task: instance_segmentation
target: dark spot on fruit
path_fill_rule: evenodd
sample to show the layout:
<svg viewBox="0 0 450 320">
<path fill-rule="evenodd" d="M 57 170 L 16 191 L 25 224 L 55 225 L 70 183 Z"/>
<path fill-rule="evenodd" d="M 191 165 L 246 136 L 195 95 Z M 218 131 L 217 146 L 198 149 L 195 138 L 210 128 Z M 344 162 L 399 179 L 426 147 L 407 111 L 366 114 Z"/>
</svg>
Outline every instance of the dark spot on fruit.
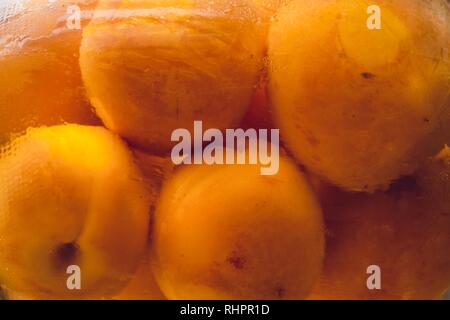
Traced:
<svg viewBox="0 0 450 320">
<path fill-rule="evenodd" d="M 285 295 L 285 289 L 281 287 L 277 288 L 275 290 L 276 297 L 280 299 L 284 297 Z"/>
<path fill-rule="evenodd" d="M 241 257 L 237 256 L 232 256 L 227 259 L 227 262 L 233 266 L 235 268 L 240 270 L 244 268 L 245 264 L 245 259 Z"/>
<path fill-rule="evenodd" d="M 320 144 L 319 140 L 314 137 L 315 136 L 309 135 L 308 134 L 307 139 L 311 146 L 315 146 L 314 147 Z"/>
<path fill-rule="evenodd" d="M 79 253 L 79 247 L 74 243 L 66 243 L 61 245 L 55 249 L 54 256 L 55 267 L 59 270 L 60 269 L 64 269 L 64 270 L 70 265 L 74 264 L 76 260 Z"/>
<path fill-rule="evenodd" d="M 361 72 L 361 76 L 365 79 L 370 79 L 368 80 L 375 78 L 375 75 L 371 73 L 367 72 L 363 72 L 362 74 Z"/>
<path fill-rule="evenodd" d="M 431 122 L 430 121 L 430 119 L 428 118 L 423 118 L 423 121 L 427 123 Z"/>
<path fill-rule="evenodd" d="M 302 130 L 307 140 L 311 146 L 315 147 L 320 144 L 320 141 L 315 137 L 313 133 L 308 130 L 302 128 L 299 130 Z"/>
</svg>

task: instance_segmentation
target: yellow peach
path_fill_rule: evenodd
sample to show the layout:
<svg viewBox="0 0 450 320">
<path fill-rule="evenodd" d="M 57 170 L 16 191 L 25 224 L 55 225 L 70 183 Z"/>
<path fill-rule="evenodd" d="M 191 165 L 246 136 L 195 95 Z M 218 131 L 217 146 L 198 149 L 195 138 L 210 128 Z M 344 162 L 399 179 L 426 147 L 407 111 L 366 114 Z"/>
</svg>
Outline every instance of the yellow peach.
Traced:
<svg viewBox="0 0 450 320">
<path fill-rule="evenodd" d="M 280 171 L 275 176 L 261 176 L 259 166 L 241 165 L 190 166 L 178 169 L 164 185 L 156 210 L 152 247 L 156 277 L 163 292 L 170 299 L 296 299 L 306 297 L 321 271 L 324 248 L 324 235 L 321 210 L 309 185 L 297 167 L 286 156 L 280 159 Z"/>
<path fill-rule="evenodd" d="M 381 0 L 376 2 L 365 0 L 352 1 L 344 0 L 305 0 L 291 2 L 281 9 L 271 27 L 269 38 L 269 90 L 275 121 L 287 146 L 297 159 L 316 174 L 329 181 L 351 191 L 374 191 L 387 188 L 391 182 L 403 175 L 412 174 L 427 157 L 435 154 L 444 145 L 443 136 L 435 131 L 442 125 L 443 115 L 450 104 L 449 86 L 450 63 L 448 53 L 450 42 L 449 7 L 444 1 Z"/>
<path fill-rule="evenodd" d="M 2 287 L 18 295 L 57 299 L 64 298 L 102 298 L 116 294 L 127 282 L 134 273 L 146 247 L 149 221 L 149 211 L 152 199 L 151 194 L 126 145 L 116 136 L 103 128 L 74 125 L 29 129 L 25 135 L 18 138 L 1 151 L 0 165 L 0 283 Z M 70 275 L 76 275 L 82 288 L 74 289 L 69 285 Z M 73 273 L 71 265 L 79 269 L 77 274 Z"/>
<path fill-rule="evenodd" d="M 237 126 L 248 109 L 263 61 L 264 45 L 264 31 L 258 22 L 256 10 L 250 0 L 227 0 L 211 1 L 189 0 L 170 0 L 108 1 L 100 2 L 95 16 L 83 33 L 80 62 L 83 78 L 91 101 L 97 112 L 108 128 L 124 137 L 135 146 L 156 153 L 167 153 L 173 145 L 171 138 L 172 131 L 179 128 L 192 129 L 194 120 L 203 121 L 204 127 L 224 129 Z"/>
</svg>

